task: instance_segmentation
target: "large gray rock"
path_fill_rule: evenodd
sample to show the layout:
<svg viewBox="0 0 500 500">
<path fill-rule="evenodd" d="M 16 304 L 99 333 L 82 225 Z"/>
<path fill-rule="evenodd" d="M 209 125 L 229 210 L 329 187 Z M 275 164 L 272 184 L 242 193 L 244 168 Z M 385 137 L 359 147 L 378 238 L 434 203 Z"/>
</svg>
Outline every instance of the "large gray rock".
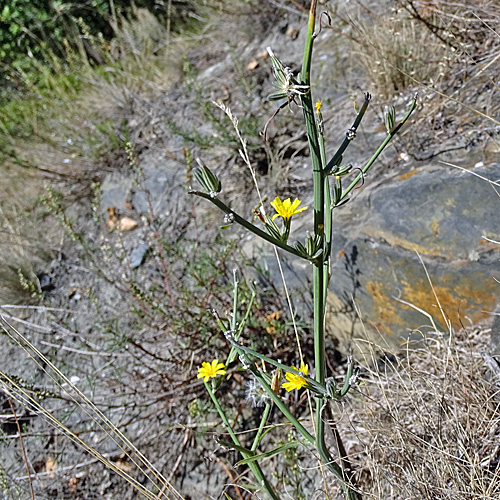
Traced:
<svg viewBox="0 0 500 500">
<path fill-rule="evenodd" d="M 337 211 L 336 218 L 335 249 L 331 289 L 337 298 L 331 297 L 329 323 L 333 335 L 338 336 L 344 349 L 349 349 L 352 338 L 371 336 L 367 331 L 379 331 L 383 337 L 405 337 L 418 330 L 434 330 L 431 317 L 438 328 L 457 328 L 464 324 L 474 323 L 489 316 L 495 308 L 500 286 L 494 279 L 499 268 L 500 246 L 487 239 L 497 240 L 500 232 L 499 197 L 490 184 L 471 174 L 437 163 L 423 164 L 394 177 L 383 176 L 382 182 L 368 181 L 351 202 Z M 493 180 L 500 178 L 500 163 L 471 168 L 472 172 Z M 354 300 L 364 321 L 363 328 L 359 317 L 347 305 Z"/>
</svg>

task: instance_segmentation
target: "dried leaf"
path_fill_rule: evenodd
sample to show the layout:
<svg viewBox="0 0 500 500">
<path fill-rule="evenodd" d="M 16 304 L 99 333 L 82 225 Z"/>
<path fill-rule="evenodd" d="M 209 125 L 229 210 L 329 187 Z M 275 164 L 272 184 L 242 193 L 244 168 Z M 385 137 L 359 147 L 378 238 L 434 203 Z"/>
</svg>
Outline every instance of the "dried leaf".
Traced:
<svg viewBox="0 0 500 500">
<path fill-rule="evenodd" d="M 251 70 L 252 70 L 256 69 L 259 65 L 259 63 L 257 59 L 253 59 L 246 67 L 246 69 Z"/>
<path fill-rule="evenodd" d="M 134 220 L 128 217 L 122 217 L 119 221 L 119 229 L 122 231 L 130 231 L 135 229 L 138 227 L 138 223 Z"/>
<path fill-rule="evenodd" d="M 132 465 L 125 461 L 119 460 L 115 462 L 115 464 L 118 468 L 124 472 L 128 473 L 128 472 L 132 471 L 133 467 Z"/>
<path fill-rule="evenodd" d="M 266 327 L 266 332 L 271 335 L 275 335 L 277 332 L 275 327 L 273 326 L 270 326 Z"/>
<path fill-rule="evenodd" d="M 267 321 L 272 322 L 278 320 L 279 320 L 280 316 L 281 313 L 278 311 L 276 311 L 268 315 L 266 315 L 266 317 Z"/>
<path fill-rule="evenodd" d="M 78 481 L 79 481 L 77 477 L 75 476 L 73 476 L 68 483 L 69 489 L 70 489 L 70 493 L 74 495 L 76 493 L 77 489 Z"/>
<path fill-rule="evenodd" d="M 112 206 L 107 208 L 107 212 L 108 210 L 108 219 L 107 223 L 109 230 L 109 231 L 113 231 L 116 227 L 117 226 L 118 218 L 116 214 L 116 207 Z"/>
<path fill-rule="evenodd" d="M 55 461 L 53 457 L 49 456 L 50 457 L 47 457 L 45 464 L 45 472 L 51 472 L 56 470 L 57 466 Z M 51 478 L 55 477 L 55 475 L 56 474 L 52 473 L 48 475 Z"/>
</svg>

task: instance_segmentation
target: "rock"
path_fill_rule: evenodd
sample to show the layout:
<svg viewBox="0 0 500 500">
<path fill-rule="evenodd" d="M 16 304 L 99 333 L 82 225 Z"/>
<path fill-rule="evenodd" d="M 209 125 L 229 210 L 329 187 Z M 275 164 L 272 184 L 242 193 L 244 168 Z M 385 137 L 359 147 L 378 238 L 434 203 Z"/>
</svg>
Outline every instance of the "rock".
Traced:
<svg viewBox="0 0 500 500">
<path fill-rule="evenodd" d="M 169 158 L 165 155 L 151 154 L 145 154 L 140 158 L 142 171 L 144 176 L 140 184 L 140 188 L 137 187 L 132 199 L 132 204 L 137 212 L 141 214 L 149 214 L 149 203 L 156 219 L 171 210 L 173 204 L 173 199 L 177 202 L 179 198 L 186 198 L 184 184 L 185 170 L 179 167 L 179 163 Z"/>
<path fill-rule="evenodd" d="M 145 255 L 149 248 L 149 244 L 142 242 L 131 252 L 130 259 L 130 268 L 134 269 L 140 266 L 144 259 Z"/>
<path fill-rule="evenodd" d="M 42 272 L 36 275 L 39 281 L 40 286 L 40 290 L 44 292 L 48 292 L 54 290 L 55 287 L 51 276 L 44 272 Z"/>
<path fill-rule="evenodd" d="M 107 211 L 109 207 L 114 207 L 120 211 L 124 211 L 127 209 L 126 202 L 128 200 L 129 194 L 134 186 L 133 177 L 126 177 L 120 172 L 113 172 L 105 177 L 101 185 L 101 209 L 103 212 Z"/>
<path fill-rule="evenodd" d="M 500 229 L 497 194 L 488 183 L 468 173 L 434 163 L 429 165 L 414 166 L 410 171 L 390 177 L 381 175 L 379 183 L 373 172 L 351 202 L 336 212 L 335 222 L 332 291 L 343 304 L 351 324 L 339 335 L 346 341 L 346 336 L 365 335 L 352 325 L 360 322 L 349 305 L 355 301 L 364 319 L 364 328 L 391 337 L 406 337 L 422 329 L 427 330 L 457 328 L 466 323 L 475 323 L 489 315 L 497 304 L 498 284 L 493 278 L 493 271 L 500 257 L 500 247 L 484 238 L 497 239 Z M 496 180 L 500 173 L 500 164 L 490 164 L 473 169 L 475 173 Z M 331 313 L 328 320 L 335 324 L 335 314 Z M 346 323 L 345 318 L 339 324 Z"/>
</svg>

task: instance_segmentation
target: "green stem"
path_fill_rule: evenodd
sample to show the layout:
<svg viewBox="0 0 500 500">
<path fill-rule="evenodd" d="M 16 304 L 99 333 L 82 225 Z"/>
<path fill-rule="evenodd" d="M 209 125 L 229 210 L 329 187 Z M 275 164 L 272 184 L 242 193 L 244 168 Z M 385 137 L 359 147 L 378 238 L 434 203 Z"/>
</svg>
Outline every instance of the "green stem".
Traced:
<svg viewBox="0 0 500 500">
<path fill-rule="evenodd" d="M 309 91 L 301 99 L 310 150 L 313 173 L 314 207 L 314 228 L 315 236 L 320 236 L 324 242 L 325 222 L 325 190 L 323 166 L 319 136 L 316 121 L 314 116 L 312 94 L 310 87 L 310 78 L 317 0 L 312 0 L 309 15 L 308 31 L 306 37 L 301 77 L 303 85 L 308 85 Z M 325 262 L 327 265 L 327 258 L 324 251 L 320 258 L 313 262 L 314 312 L 315 377 L 318 384 L 324 387 L 326 374 L 324 320 L 325 310 L 325 298 L 327 283 L 325 279 Z M 340 467 L 333 461 L 325 442 L 325 428 L 322 416 L 322 410 L 324 402 L 322 396 L 316 396 L 316 433 L 315 446 L 325 464 L 340 480 L 347 498 L 352 499 L 356 498 L 356 494 L 350 487 Z"/>
<path fill-rule="evenodd" d="M 293 415 L 278 395 L 275 394 L 271 387 L 267 382 L 262 374 L 250 360 L 249 362 L 249 369 L 259 382 L 269 396 L 283 414 L 297 430 L 311 445 L 315 446 L 315 439 Z"/>
<path fill-rule="evenodd" d="M 250 355 L 266 361 L 275 366 L 280 367 L 286 371 L 293 372 L 290 368 L 277 362 L 238 343 L 231 337 L 227 337 L 240 355 L 240 359 L 244 359 L 248 368 L 259 382 L 262 387 L 287 419 L 308 442 L 316 448 L 319 453 L 321 458 L 328 469 L 339 479 L 346 494 L 346 498 L 350 500 L 359 500 L 355 492 L 351 489 L 341 468 L 335 463 L 324 442 L 320 443 L 305 428 L 293 415 L 277 394 L 275 394 L 265 377 L 256 367 L 248 355 Z M 318 411 L 319 418 L 323 424 L 322 415 L 323 404 Z M 304 377 L 312 385 L 317 384 L 317 382 Z M 297 372 L 294 369 L 293 373 Z"/>
<path fill-rule="evenodd" d="M 218 401 L 217 397 L 208 383 L 204 382 L 206 388 L 222 420 L 226 429 L 228 432 L 234 444 L 241 450 L 242 446 L 232 428 L 223 410 Z M 278 496 L 271 486 L 263 473 L 261 468 L 257 462 L 250 462 L 248 465 L 260 484 L 260 485 L 272 500 L 280 500 Z M 244 458 L 248 458 L 253 455 L 240 451 L 240 452 Z"/>
<path fill-rule="evenodd" d="M 234 335 L 235 340 L 238 340 L 249 317 L 253 304 L 256 294 L 253 289 L 252 292 L 245 315 L 242 321 L 238 326 L 237 331 L 235 326 L 233 327 Z M 234 346 L 232 346 L 229 354 L 225 364 L 227 366 L 235 360 L 237 356 L 237 352 Z M 220 328 L 223 333 L 225 333 L 225 328 L 223 324 L 219 319 L 218 323 Z M 235 316 L 236 307 L 237 306 L 233 305 L 233 313 Z"/>
<path fill-rule="evenodd" d="M 390 132 L 386 138 L 381 144 L 375 153 L 348 187 L 342 194 L 339 203 L 343 201 L 356 186 L 376 160 L 391 140 L 399 131 L 409 118 L 415 109 L 416 107 L 416 95 L 413 100 L 412 104 L 409 110 L 405 116 L 397 126 Z"/>
<path fill-rule="evenodd" d="M 277 396 L 257 368 L 249 361 L 249 369 L 254 375 L 283 414 L 304 438 L 317 449 L 326 467 L 340 480 L 348 500 L 358 500 L 356 496 L 351 495 L 356 493 L 348 486 L 344 473 L 338 464 L 334 462 L 324 443 L 322 447 L 318 447 L 317 438 L 315 439 L 295 417 L 291 413 L 279 396 Z"/>
<path fill-rule="evenodd" d="M 310 87 L 310 77 L 315 23 L 316 7 L 317 1 L 313 0 L 310 7 L 308 29 L 305 45 L 302 72 L 302 84 L 309 86 L 309 92 L 301 98 L 311 156 L 313 175 L 314 205 L 314 229 L 315 235 L 324 236 L 324 186 L 318 132 L 313 110 L 312 93 Z M 323 303 L 324 289 L 324 255 L 313 264 L 314 308 L 314 339 L 315 361 L 315 377 L 317 382 L 323 386 L 325 381 L 325 350 L 324 327 L 324 307 Z M 327 448 L 324 442 L 324 423 L 321 417 L 321 408 L 324 400 L 320 397 L 316 397 L 316 446 L 320 454 Z"/>
<path fill-rule="evenodd" d="M 252 349 L 247 347 L 236 341 L 235 337 L 228 336 L 226 331 L 225 333 L 226 337 L 239 354 L 245 354 L 247 359 L 250 356 L 266 362 L 277 368 L 281 369 L 285 372 L 296 374 L 304 378 L 308 383 L 308 388 L 312 390 L 315 394 L 321 395 L 321 397 L 325 397 L 327 393 L 325 386 L 320 385 L 313 379 L 309 377 L 292 367 L 287 366 Z M 219 326 L 224 333 L 224 331 L 222 322 Z"/>
<path fill-rule="evenodd" d="M 237 320 L 238 302 L 238 286 L 239 282 L 238 282 L 236 274 L 236 270 L 234 270 L 233 273 L 233 284 L 234 282 L 233 291 L 233 313 L 231 321 L 231 330 L 236 331 Z"/>
<path fill-rule="evenodd" d="M 326 166 L 324 170 L 325 175 L 329 174 L 342 159 L 343 154 L 354 138 L 357 130 L 366 112 L 368 106 L 370 102 L 371 96 L 369 93 L 365 93 L 365 97 L 364 102 L 351 127 L 347 133 L 345 138 L 343 142 Z"/>
<path fill-rule="evenodd" d="M 292 254 L 305 260 L 310 261 L 310 259 L 308 259 L 302 255 L 294 248 L 281 241 L 277 240 L 267 233 L 252 224 L 231 209 L 216 197 L 212 197 L 207 193 L 196 191 L 191 191 L 188 193 L 201 197 L 210 201 L 225 213 L 232 216 L 235 222 L 246 228 L 246 229 L 265 240 L 278 247 Z"/>
<path fill-rule="evenodd" d="M 258 431 L 257 432 L 252 445 L 251 450 L 251 451 L 255 452 L 260 443 L 261 438 L 266 424 L 269 416 L 272 405 L 270 403 L 266 403 L 266 404 L 261 420 Z"/>
<path fill-rule="evenodd" d="M 329 178 L 326 174 L 323 177 L 324 202 L 325 212 L 325 253 L 323 257 L 323 269 L 324 277 L 323 290 L 323 304 L 326 309 L 326 300 L 329 282 L 330 280 L 330 257 L 332 246 L 333 224 L 333 210 L 331 204 L 331 196 Z M 324 134 L 320 126 L 319 141 L 321 163 L 324 172 L 326 161 L 326 157 L 324 143 Z M 320 119 L 322 119 L 321 115 L 319 112 Z"/>
<path fill-rule="evenodd" d="M 304 50 L 303 59 L 302 71 L 301 75 L 303 84 L 308 85 L 310 84 L 310 72 L 312 57 L 312 47 L 314 39 L 314 34 L 317 0 L 312 0 L 309 14 L 308 23 L 308 32 L 307 32 Z"/>
</svg>

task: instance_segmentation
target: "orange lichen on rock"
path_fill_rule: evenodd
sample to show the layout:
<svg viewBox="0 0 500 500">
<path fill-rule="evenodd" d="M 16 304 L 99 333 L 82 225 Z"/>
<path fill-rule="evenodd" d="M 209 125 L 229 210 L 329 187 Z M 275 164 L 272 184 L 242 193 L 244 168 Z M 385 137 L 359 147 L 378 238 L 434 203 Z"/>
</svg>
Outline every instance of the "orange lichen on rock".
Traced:
<svg viewBox="0 0 500 500">
<path fill-rule="evenodd" d="M 398 314 L 396 307 L 396 303 L 390 295 L 390 291 L 384 283 L 377 281 L 368 281 L 366 284 L 366 288 L 373 299 L 373 303 L 374 313 L 379 317 L 373 317 L 371 318 L 380 330 L 387 323 L 393 324 L 397 323 L 402 324 L 402 321 Z M 385 334 L 387 328 L 383 328 Z"/>
<path fill-rule="evenodd" d="M 418 173 L 419 173 L 419 170 L 413 170 L 411 171 L 406 173 L 399 176 L 398 177 L 399 180 L 406 180 L 412 177 Z"/>
<path fill-rule="evenodd" d="M 460 321 L 466 316 L 475 323 L 491 315 L 487 312 L 494 309 L 496 304 L 496 296 L 486 283 L 482 284 L 462 277 L 460 284 L 455 286 L 445 286 L 433 284 L 434 293 L 428 282 L 423 279 L 413 284 L 402 282 L 404 288 L 402 294 L 403 300 L 425 311 L 443 324 L 440 306 L 445 315 L 451 322 L 454 329 L 462 326 Z M 440 282 L 446 282 L 446 275 Z M 409 308 L 403 304 L 402 307 Z"/>
<path fill-rule="evenodd" d="M 433 219 L 430 223 L 430 228 L 431 228 L 433 232 L 433 236 L 436 237 L 439 233 L 440 224 L 440 220 L 438 219 Z"/>
</svg>

